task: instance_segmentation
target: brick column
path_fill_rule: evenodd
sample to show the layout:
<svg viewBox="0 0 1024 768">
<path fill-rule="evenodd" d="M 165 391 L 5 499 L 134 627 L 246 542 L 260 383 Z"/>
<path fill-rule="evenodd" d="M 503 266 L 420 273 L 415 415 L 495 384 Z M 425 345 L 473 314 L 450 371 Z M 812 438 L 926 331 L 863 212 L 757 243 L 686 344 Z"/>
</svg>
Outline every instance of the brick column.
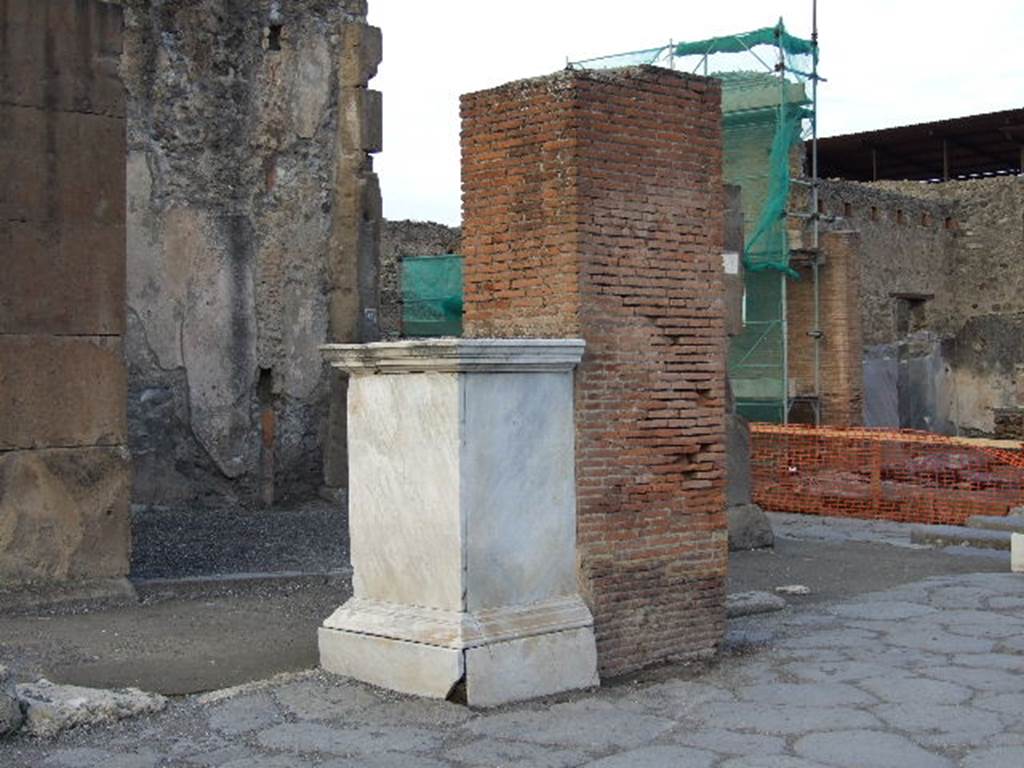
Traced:
<svg viewBox="0 0 1024 768">
<path fill-rule="evenodd" d="M 863 348 L 861 326 L 859 264 L 860 236 L 857 231 L 829 231 L 821 234 L 821 249 L 825 259 L 819 273 L 819 292 L 821 327 L 823 334 L 820 363 L 822 423 L 829 426 L 856 426 L 863 423 Z M 801 267 L 801 279 L 790 281 L 787 286 L 787 303 L 789 338 L 789 375 L 799 394 L 812 395 L 814 387 L 814 341 L 808 334 L 814 324 L 813 276 L 810 267 Z"/>
<path fill-rule="evenodd" d="M 651 67 L 603 72 L 569 71 L 463 96 L 464 326 L 468 336 L 582 336 L 588 345 L 576 388 L 578 527 L 582 588 L 594 611 L 601 673 L 612 677 L 656 662 L 713 653 L 724 628 L 724 582 L 727 562 L 724 508 L 723 432 L 725 380 L 722 261 L 723 202 L 719 87 L 715 81 Z"/>
</svg>

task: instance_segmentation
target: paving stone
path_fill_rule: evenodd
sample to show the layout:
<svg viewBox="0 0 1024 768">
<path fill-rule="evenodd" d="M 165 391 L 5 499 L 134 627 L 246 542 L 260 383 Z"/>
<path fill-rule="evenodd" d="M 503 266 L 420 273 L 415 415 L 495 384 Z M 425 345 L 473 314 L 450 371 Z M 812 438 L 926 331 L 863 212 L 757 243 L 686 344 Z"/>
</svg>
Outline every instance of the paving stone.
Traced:
<svg viewBox="0 0 1024 768">
<path fill-rule="evenodd" d="M 527 743 L 485 738 L 447 751 L 444 756 L 473 768 L 490 768 L 495 765 L 504 768 L 572 768 L 583 764 L 590 758 L 582 751 L 548 747 Z"/>
<path fill-rule="evenodd" d="M 228 762 L 214 764 L 219 768 L 312 768 L 312 764 L 292 755 L 267 756 L 251 754 L 246 756 L 233 759 Z"/>
<path fill-rule="evenodd" d="M 942 756 L 925 750 L 900 735 L 868 730 L 850 730 L 812 734 L 797 740 L 794 745 L 794 751 L 805 757 L 845 768 L 862 768 L 867 765 L 873 768 L 953 768 L 954 763 Z"/>
<path fill-rule="evenodd" d="M 711 768 L 717 758 L 713 752 L 674 746 L 650 746 L 621 753 L 585 764 L 590 768 Z"/>
<path fill-rule="evenodd" d="M 937 627 L 932 628 L 901 625 L 886 634 L 884 642 L 888 644 L 944 654 L 977 653 L 991 652 L 995 647 L 993 641 L 987 639 L 954 634 Z"/>
<path fill-rule="evenodd" d="M 777 633 L 765 626 L 737 626 L 731 623 L 721 644 L 722 654 L 736 654 L 752 652 L 766 648 L 772 645 L 777 638 Z"/>
<path fill-rule="evenodd" d="M 972 668 L 955 666 L 933 668 L 921 673 L 933 678 L 952 682 L 969 687 L 981 692 L 1018 692 L 1022 685 L 1019 676 L 1003 671 L 984 668 Z"/>
<path fill-rule="evenodd" d="M 966 740 L 971 743 L 976 739 L 984 739 L 1002 730 L 1002 723 L 995 714 L 967 706 L 933 705 L 910 702 L 912 703 L 883 705 L 874 709 L 874 713 L 883 721 L 897 730 L 919 734 L 925 738 L 915 739 L 928 744 L 947 745 L 964 743 L 966 736 L 972 737 Z"/>
<path fill-rule="evenodd" d="M 756 755 L 729 759 L 719 764 L 719 768 L 830 768 L 821 763 L 787 755 L 776 755 L 760 756 Z"/>
<path fill-rule="evenodd" d="M 787 663 L 783 668 L 787 675 L 796 678 L 809 682 L 852 682 L 893 673 L 892 669 L 883 665 L 857 661 L 837 661 L 810 663 L 800 661 Z"/>
<path fill-rule="evenodd" d="M 879 621 L 890 621 L 922 616 L 936 613 L 937 609 L 933 607 L 919 603 L 896 600 L 888 601 L 872 601 L 849 603 L 829 608 L 829 612 L 837 616 L 852 619 L 863 619 Z"/>
<path fill-rule="evenodd" d="M 930 592 L 927 603 L 937 608 L 950 608 L 955 609 L 982 604 L 987 599 L 993 597 L 993 592 L 989 586 L 972 587 L 968 586 L 945 586 Z"/>
<path fill-rule="evenodd" d="M 288 684 L 277 689 L 274 694 L 281 706 L 301 720 L 350 721 L 372 716 L 374 709 L 382 700 L 378 695 L 366 687 L 343 683 L 332 686 L 326 686 L 315 680 L 305 680 Z"/>
<path fill-rule="evenodd" d="M 148 750 L 144 751 L 121 753 L 114 753 L 106 750 L 94 748 L 72 748 L 54 750 L 46 760 L 45 765 L 62 768 L 96 768 L 100 765 L 104 768 L 155 768 L 161 759 L 159 754 Z"/>
<path fill-rule="evenodd" d="M 973 694 L 972 689 L 949 682 L 925 678 L 896 675 L 883 676 L 860 681 L 859 686 L 888 703 L 913 705 L 924 704 L 959 704 L 968 700 Z"/>
<path fill-rule="evenodd" d="M 318 768 L 450 768 L 449 764 L 431 758 L 404 754 L 380 754 L 352 759 L 331 760 L 318 764 Z"/>
<path fill-rule="evenodd" d="M 363 718 L 369 717 L 374 722 L 390 724 L 420 725 L 433 728 L 460 725 L 475 717 L 474 711 L 465 706 L 451 702 L 432 699 L 414 698 L 410 697 L 381 703 L 370 711 L 364 711 Z M 349 719 L 361 719 L 358 714 L 352 714 Z"/>
<path fill-rule="evenodd" d="M 785 599 L 777 595 L 764 591 L 755 590 L 730 594 L 726 598 L 726 612 L 727 618 L 731 618 L 768 613 L 783 610 L 787 605 Z"/>
<path fill-rule="evenodd" d="M 999 669 L 1015 672 L 1024 672 L 1024 655 L 997 653 L 989 654 L 961 654 L 956 657 L 956 662 L 958 666 Z"/>
<path fill-rule="evenodd" d="M 996 647 L 996 650 L 1001 652 L 1020 653 L 1024 653 L 1024 635 L 1010 638 L 1005 638 L 999 641 Z"/>
<path fill-rule="evenodd" d="M 196 766 L 200 768 L 222 768 L 226 765 L 249 764 L 245 761 L 252 761 L 257 758 L 245 745 L 231 745 L 203 751 L 189 753 L 178 757 L 177 761 L 181 761 L 190 766 Z"/>
<path fill-rule="evenodd" d="M 277 722 L 283 721 L 283 716 L 269 696 L 265 695 L 241 696 L 230 699 L 212 709 L 208 717 L 208 722 L 211 729 L 229 735 L 235 735 L 267 727 Z"/>
<path fill-rule="evenodd" d="M 577 702 L 555 705 L 544 711 L 516 711 L 482 717 L 464 726 L 475 735 L 588 749 L 597 751 L 637 747 L 651 742 L 676 725 L 672 720 L 624 711 L 600 700 L 584 700 Z"/>
<path fill-rule="evenodd" d="M 859 629 L 836 629 L 809 633 L 805 636 L 791 639 L 788 643 L 788 648 L 823 648 L 827 649 L 848 648 L 877 648 L 879 641 L 878 634 Z"/>
<path fill-rule="evenodd" d="M 978 695 L 972 702 L 972 706 L 983 710 L 997 712 L 1008 715 L 1024 718 L 1024 682 L 1021 682 L 1022 691 L 1014 693 L 1008 693 L 993 695 Z"/>
<path fill-rule="evenodd" d="M 878 643 L 873 649 L 853 649 L 848 652 L 849 659 L 856 661 L 880 664 L 894 670 L 905 670 L 910 671 L 929 670 L 945 666 L 948 662 L 947 655 L 905 647 L 890 647 Z"/>
<path fill-rule="evenodd" d="M 747 701 L 753 701 L 763 705 L 773 705 L 777 704 L 820 707 L 855 706 L 873 704 L 877 703 L 877 699 L 869 694 L 852 686 L 841 683 L 829 683 L 819 682 L 804 684 L 783 683 L 771 685 L 760 685 L 752 686 L 740 691 L 740 696 Z"/>
<path fill-rule="evenodd" d="M 258 743 L 265 748 L 302 753 L 323 753 L 331 755 L 354 756 L 385 752 L 429 751 L 439 746 L 441 739 L 439 735 L 424 729 L 380 726 L 332 727 L 317 723 L 286 723 L 262 731 L 257 738 Z"/>
<path fill-rule="evenodd" d="M 672 740 L 681 744 L 692 746 L 730 755 L 766 755 L 782 753 L 786 750 L 786 741 L 779 737 L 758 734 L 742 733 L 717 729 L 708 729 L 692 730 L 688 729 L 684 732 L 671 735 Z"/>
<path fill-rule="evenodd" d="M 997 596 L 989 598 L 989 607 L 996 610 L 1019 609 L 1024 608 L 1024 597 L 1016 596 Z"/>
<path fill-rule="evenodd" d="M 808 707 L 789 705 L 766 706 L 749 701 L 732 704 L 711 703 L 700 712 L 705 721 L 717 727 L 732 730 L 747 730 L 763 733 L 785 735 L 843 728 L 870 728 L 880 726 L 879 721 L 868 712 L 847 707 Z"/>
<path fill-rule="evenodd" d="M 973 750 L 964 757 L 961 763 L 962 768 L 1020 768 L 1023 762 L 1021 749 L 1017 747 L 998 747 L 990 749 Z"/>
<path fill-rule="evenodd" d="M 651 712 L 658 711 L 672 718 L 685 717 L 686 713 L 713 701 L 735 701 L 735 695 L 726 688 L 699 682 L 674 680 L 644 687 L 627 693 L 614 700 L 615 706 L 633 711 Z"/>
</svg>

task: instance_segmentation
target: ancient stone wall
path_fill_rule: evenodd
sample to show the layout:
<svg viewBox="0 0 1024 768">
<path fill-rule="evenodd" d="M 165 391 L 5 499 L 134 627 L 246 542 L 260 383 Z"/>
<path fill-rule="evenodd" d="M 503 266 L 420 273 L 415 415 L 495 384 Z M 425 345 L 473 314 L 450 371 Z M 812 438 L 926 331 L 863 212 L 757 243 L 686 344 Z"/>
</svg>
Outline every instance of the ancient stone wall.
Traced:
<svg viewBox="0 0 1024 768">
<path fill-rule="evenodd" d="M 130 542 L 129 501 L 130 472 L 126 440 L 125 398 L 126 380 L 122 354 L 125 286 L 125 117 L 123 92 L 117 70 L 122 41 L 122 9 L 92 0 L 5 0 L 0 9 L 0 237 L 0 582 L 115 577 L 127 574 Z"/>
<path fill-rule="evenodd" d="M 838 220 L 832 225 L 835 229 L 859 231 L 861 243 L 860 289 L 864 343 L 868 346 L 895 342 L 905 334 L 897 330 L 896 294 L 930 296 L 926 312 L 934 319 L 929 321 L 936 330 L 951 330 L 954 326 L 951 298 L 946 290 L 947 276 L 951 266 L 956 233 L 952 207 L 939 201 L 930 201 L 856 182 L 826 180 L 821 183 L 820 198 L 823 213 Z"/>
<path fill-rule="evenodd" d="M 384 220 L 381 237 L 379 281 L 380 285 L 380 331 L 383 338 L 398 338 L 402 333 L 402 311 L 401 260 L 406 257 L 441 255 L 460 252 L 461 230 L 437 223 L 404 220 L 400 221 L 390 221 Z"/>
<path fill-rule="evenodd" d="M 723 424 L 725 405 L 722 148 L 719 87 L 715 81 L 652 68 L 599 72 L 570 71 L 463 96 L 464 322 L 467 336 L 582 336 L 588 344 L 576 389 L 578 530 L 582 586 L 594 612 L 601 672 L 613 676 L 657 661 L 713 653 L 722 635 L 726 557 Z"/>
<path fill-rule="evenodd" d="M 884 182 L 869 184 L 829 180 L 823 184 L 824 213 L 839 217 L 838 227 L 856 229 L 861 234 L 860 261 L 862 323 L 865 347 L 865 414 L 871 426 L 908 426 L 942 432 L 984 435 L 1003 433 L 1024 404 L 1019 384 L 1024 368 L 1024 264 L 1019 256 L 1024 250 L 1024 176 L 930 183 Z"/>
<path fill-rule="evenodd" d="M 128 287 L 129 441 L 135 463 L 134 501 L 163 504 L 204 499 L 265 501 L 312 494 L 324 483 L 325 442 L 335 485 L 344 483 L 344 420 L 327 420 L 329 380 L 317 348 L 326 341 L 371 340 L 377 333 L 376 273 L 381 200 L 369 153 L 380 150 L 380 94 L 366 88 L 381 56 L 380 31 L 365 25 L 365 0 L 258 0 L 124 0 L 126 24 L 122 70 L 128 93 Z"/>
</svg>

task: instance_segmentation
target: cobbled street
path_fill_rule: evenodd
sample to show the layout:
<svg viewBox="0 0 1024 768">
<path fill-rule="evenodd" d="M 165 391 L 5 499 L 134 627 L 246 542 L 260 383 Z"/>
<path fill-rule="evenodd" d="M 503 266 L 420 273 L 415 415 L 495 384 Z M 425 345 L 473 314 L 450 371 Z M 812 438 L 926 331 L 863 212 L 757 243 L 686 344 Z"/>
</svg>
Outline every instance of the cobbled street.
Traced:
<svg viewBox="0 0 1024 768">
<path fill-rule="evenodd" d="M 23 737 L 0 748 L 0 765 L 67 768 L 168 768 L 175 766 L 238 768 L 346 768 L 474 766 L 594 767 L 801 768 L 820 766 L 1019 768 L 1024 762 L 1024 581 L 1019 575 L 991 573 L 937 577 L 825 606 L 819 605 L 731 622 L 728 652 L 711 668 L 675 667 L 649 674 L 644 682 L 623 682 L 584 694 L 476 713 L 453 703 L 409 699 L 315 673 L 284 676 L 248 687 L 176 700 L 163 714 L 93 731 L 73 730 L 54 742 L 34 742 Z"/>
</svg>

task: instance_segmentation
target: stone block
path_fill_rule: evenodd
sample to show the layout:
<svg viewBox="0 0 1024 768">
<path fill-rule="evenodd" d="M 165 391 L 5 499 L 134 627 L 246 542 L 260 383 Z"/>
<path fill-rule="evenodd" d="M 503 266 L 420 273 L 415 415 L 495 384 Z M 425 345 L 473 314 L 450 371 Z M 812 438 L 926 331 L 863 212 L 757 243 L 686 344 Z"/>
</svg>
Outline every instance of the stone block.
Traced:
<svg viewBox="0 0 1024 768">
<path fill-rule="evenodd" d="M 375 76 L 378 66 L 382 59 L 382 34 L 379 28 L 360 23 L 346 23 L 342 29 L 342 44 L 340 74 L 342 87 L 363 87 Z"/>
<path fill-rule="evenodd" d="M 4 103 L 69 112 L 84 112 L 117 116 L 124 116 L 124 93 L 119 76 L 118 67 L 122 46 L 122 8 L 116 4 L 91 0 L 11 0 L 2 6 L 5 29 L 5 51 L 0 66 L 0 98 Z"/>
<path fill-rule="evenodd" d="M 596 649 L 592 629 L 585 628 L 517 639 L 468 649 L 465 654 L 467 703 L 471 706 L 489 707 L 570 690 L 598 686 Z"/>
<path fill-rule="evenodd" d="M 382 92 L 365 89 L 345 89 L 342 97 L 349 105 L 340 116 L 341 145 L 344 151 L 374 153 L 382 151 Z"/>
<path fill-rule="evenodd" d="M 0 452 L 0 581 L 7 582 L 118 577 L 126 575 L 129 569 L 130 537 L 129 493 L 130 485 L 130 456 L 124 447 Z"/>
<path fill-rule="evenodd" d="M 13 334 L 119 335 L 123 333 L 125 322 L 125 229 L 118 225 L 71 224 L 62 231 L 48 234 L 32 223 L 12 221 L 5 232 L 0 232 L 0 249 L 5 255 L 5 278 L 0 281 L 0 333 Z"/>
<path fill-rule="evenodd" d="M 1017 573 L 1024 573 L 1024 534 L 1018 533 L 1012 533 L 1010 545 L 1011 557 L 1011 571 Z"/>
<path fill-rule="evenodd" d="M 4 194 L 0 196 L 0 212 L 6 220 L 44 222 L 53 227 L 67 228 L 69 223 L 86 222 L 102 226 L 123 226 L 125 217 L 125 162 L 126 148 L 125 121 L 121 118 L 100 115 L 42 111 L 36 107 L 0 106 L 0 167 L 3 173 Z"/>
<path fill-rule="evenodd" d="M 53 737 L 71 728 L 108 725 L 123 719 L 160 712 L 167 706 L 166 697 L 132 688 L 110 690 L 55 684 L 42 678 L 39 682 L 17 685 L 16 692 L 26 708 L 25 732 L 36 737 Z"/>
<path fill-rule="evenodd" d="M 752 501 L 752 480 L 750 464 L 751 445 L 748 421 L 737 413 L 727 413 L 725 418 L 726 428 L 727 473 L 726 478 L 726 506 L 732 506 L 748 504 Z"/>
<path fill-rule="evenodd" d="M 774 536 L 772 528 L 765 512 L 757 504 L 744 504 L 727 508 L 729 547 L 730 551 L 746 550 L 772 547 L 774 543 Z"/>
<path fill-rule="evenodd" d="M 126 375 L 120 338 L 110 337 L 73 337 L 14 335 L 0 337 L 0 450 L 123 444 L 126 440 Z"/>
<path fill-rule="evenodd" d="M 320 663 L 324 669 L 335 674 L 356 678 L 371 684 L 409 694 L 441 699 L 446 699 L 464 675 L 464 659 L 461 651 L 418 643 L 360 634 L 321 627 L 318 632 Z"/>
<path fill-rule="evenodd" d="M 8 680 L 8 669 L 0 664 L 0 740 L 12 734 L 20 728 L 24 720 L 24 716 L 15 695 L 13 682 Z"/>
</svg>

